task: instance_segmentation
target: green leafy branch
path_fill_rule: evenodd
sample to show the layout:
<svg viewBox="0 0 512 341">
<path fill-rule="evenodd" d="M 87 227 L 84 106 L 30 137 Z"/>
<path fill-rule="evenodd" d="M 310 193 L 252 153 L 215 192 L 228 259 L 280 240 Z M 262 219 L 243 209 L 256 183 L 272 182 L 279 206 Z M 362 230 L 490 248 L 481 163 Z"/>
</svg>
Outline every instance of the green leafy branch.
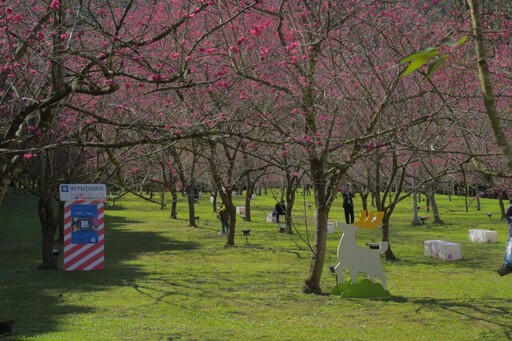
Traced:
<svg viewBox="0 0 512 341">
<path fill-rule="evenodd" d="M 422 82 L 424 82 L 430 78 L 441 66 L 444 62 L 449 56 L 448 54 L 444 54 L 440 55 L 441 44 L 435 47 L 430 47 L 426 49 L 415 52 L 401 59 L 398 63 L 398 65 L 410 62 L 410 63 L 404 72 L 400 75 L 400 79 L 401 78 L 416 70 L 430 61 L 434 60 L 428 67 L 427 73 Z M 465 36 L 456 41 L 448 41 L 443 43 L 450 47 L 455 48 L 460 46 L 466 42 L 469 37 Z"/>
</svg>

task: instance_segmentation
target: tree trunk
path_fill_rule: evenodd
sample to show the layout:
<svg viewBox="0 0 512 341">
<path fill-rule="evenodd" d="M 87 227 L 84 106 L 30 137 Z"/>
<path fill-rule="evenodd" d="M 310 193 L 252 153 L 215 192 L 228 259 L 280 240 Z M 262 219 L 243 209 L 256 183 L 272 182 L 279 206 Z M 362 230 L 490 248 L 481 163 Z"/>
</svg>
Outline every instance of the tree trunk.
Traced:
<svg viewBox="0 0 512 341">
<path fill-rule="evenodd" d="M 51 179 L 53 179 L 53 167 L 52 152 L 48 151 L 40 154 L 41 165 L 38 206 L 38 211 L 42 232 L 42 263 L 39 268 L 46 269 L 56 269 L 57 267 L 56 261 L 53 256 L 53 245 L 56 229 L 56 222 L 54 218 L 54 214 L 51 201 L 53 200 Z"/>
<path fill-rule="evenodd" d="M 480 197 L 477 197 L 476 200 L 477 204 L 476 207 L 477 211 L 481 211 L 481 208 Z"/>
<path fill-rule="evenodd" d="M 465 207 L 465 211 L 468 212 L 469 212 L 468 196 L 469 194 L 468 186 L 466 178 L 466 174 L 462 165 L 460 165 L 461 170 L 462 172 L 464 184 L 464 189 Z"/>
<path fill-rule="evenodd" d="M 479 0 L 467 0 L 471 10 L 471 15 L 473 30 L 474 44 L 477 57 L 477 62 L 479 74 L 479 78 L 483 95 L 483 99 L 487 115 L 494 133 L 495 139 L 501 150 L 504 160 L 508 168 L 512 173 L 512 148 L 509 144 L 501 123 L 501 119 L 497 109 L 495 96 L 493 90 L 491 77 L 487 61 L 487 51 L 483 34 L 483 25 L 481 20 L 479 4 Z"/>
<path fill-rule="evenodd" d="M 171 192 L 172 199 L 170 213 L 170 218 L 173 219 L 177 219 L 177 202 L 178 200 L 177 191 L 175 190 Z"/>
<path fill-rule="evenodd" d="M 252 191 L 249 191 L 249 189 L 247 189 L 245 199 L 245 221 L 251 221 L 251 201 Z"/>
<path fill-rule="evenodd" d="M 389 242 L 389 217 L 387 212 L 384 216 L 382 223 L 382 241 L 388 242 L 388 248 L 385 253 L 386 260 L 396 260 L 396 258 L 391 248 L 391 246 Z"/>
<path fill-rule="evenodd" d="M 164 182 L 162 194 L 162 209 L 165 204 L 164 201 L 164 196 L 166 191 L 170 192 L 172 200 L 171 201 L 171 205 L 169 219 L 177 219 L 177 191 L 176 187 L 177 181 L 177 176 L 171 171 L 167 170 L 166 166 L 162 161 L 161 165 L 162 175 Z"/>
<path fill-rule="evenodd" d="M 499 219 L 505 219 L 506 217 L 505 206 L 503 201 L 504 197 L 503 196 L 503 191 L 500 190 L 498 193 L 499 205 L 501 214 L 501 218 Z"/>
<path fill-rule="evenodd" d="M 246 186 L 247 188 L 245 198 L 245 221 L 251 221 L 251 201 L 255 188 L 255 182 L 251 179 L 249 175 L 247 175 L 246 178 Z"/>
<path fill-rule="evenodd" d="M 412 226 L 417 226 L 421 224 L 421 223 L 418 217 L 418 209 L 417 192 L 414 188 L 416 187 L 416 183 L 415 176 L 413 176 L 412 181 L 412 186 L 414 191 L 413 194 L 413 220 L 411 223 Z"/>
<path fill-rule="evenodd" d="M 170 218 L 173 219 L 177 219 L 177 205 L 178 197 L 176 187 L 176 181 L 174 181 L 171 183 L 170 190 L 172 199 L 170 213 Z"/>
<path fill-rule="evenodd" d="M 40 266 L 41 269 L 56 269 L 57 267 L 56 261 L 53 255 L 53 243 L 55 235 L 56 229 L 55 221 L 51 201 L 52 199 L 48 196 L 44 195 L 39 198 L 38 203 L 39 218 L 40 220 L 42 231 L 42 263 Z"/>
<path fill-rule="evenodd" d="M 432 190 L 432 191 L 429 197 L 432 208 L 434 219 L 434 224 L 438 224 L 443 225 L 444 223 L 440 218 L 439 210 L 437 204 L 435 197 L 435 190 Z"/>
<path fill-rule="evenodd" d="M 194 188 L 191 182 L 187 187 L 186 190 L 188 204 L 189 212 L 189 225 L 187 226 L 193 227 L 197 227 L 195 217 L 195 207 Z"/>
<path fill-rule="evenodd" d="M 223 202 L 229 214 L 230 219 L 229 224 L 229 228 L 227 240 L 225 246 L 234 246 L 235 244 L 236 217 L 236 209 L 234 205 L 233 206 L 232 195 L 233 190 L 231 187 L 228 191 L 227 189 L 225 196 L 222 196 Z"/>
<path fill-rule="evenodd" d="M 59 200 L 57 200 L 59 207 L 59 211 L 58 216 L 59 218 L 57 222 L 59 234 L 57 240 L 58 241 L 64 241 L 64 209 L 65 203 Z"/>
<path fill-rule="evenodd" d="M 296 188 L 292 187 L 293 186 L 289 186 L 287 187 L 286 196 L 286 210 L 285 215 L 286 229 L 286 233 L 291 234 L 293 234 L 292 225 L 293 221 L 292 220 L 292 212 L 295 200 L 296 194 Z"/>
<path fill-rule="evenodd" d="M 313 186 L 316 210 L 315 239 L 313 249 L 313 258 L 310 267 L 309 272 L 302 289 L 304 293 L 321 294 L 320 282 L 325 260 L 327 236 L 327 224 L 328 216 L 332 203 L 336 197 L 337 191 L 337 183 L 333 186 L 329 186 L 329 179 L 325 169 L 326 165 L 323 158 L 319 158 L 316 153 L 309 154 L 309 162 L 311 175 L 311 179 Z M 308 120 L 315 119 L 309 116 Z M 338 177 L 339 182 L 342 176 Z"/>
<path fill-rule="evenodd" d="M 319 206 L 317 202 L 316 215 L 315 238 L 315 244 L 313 250 L 313 256 L 308 276 L 303 287 L 303 292 L 308 293 L 321 294 L 320 281 L 325 260 L 327 233 L 327 229 L 328 209 L 324 206 Z M 317 196 L 317 188 L 315 188 L 315 196 Z"/>
<path fill-rule="evenodd" d="M 234 188 L 236 185 L 236 181 L 231 181 L 232 179 L 231 174 L 232 168 L 228 169 L 228 179 L 229 185 L 223 182 L 220 171 L 218 167 L 218 162 L 219 162 L 216 151 L 216 143 L 210 140 L 210 146 L 211 154 L 209 160 L 211 175 L 213 179 L 213 183 L 225 206 L 230 217 L 227 241 L 225 246 L 234 246 L 235 242 L 236 218 L 236 210 L 233 204 L 232 197 Z M 232 158 L 228 164 L 233 165 Z M 227 148 L 225 144 L 223 148 Z M 230 157 L 228 154 L 228 160 Z"/>
<path fill-rule="evenodd" d="M 369 212 L 368 211 L 368 198 L 369 192 L 363 193 L 362 192 L 360 193 L 362 204 L 362 210 Z"/>
</svg>

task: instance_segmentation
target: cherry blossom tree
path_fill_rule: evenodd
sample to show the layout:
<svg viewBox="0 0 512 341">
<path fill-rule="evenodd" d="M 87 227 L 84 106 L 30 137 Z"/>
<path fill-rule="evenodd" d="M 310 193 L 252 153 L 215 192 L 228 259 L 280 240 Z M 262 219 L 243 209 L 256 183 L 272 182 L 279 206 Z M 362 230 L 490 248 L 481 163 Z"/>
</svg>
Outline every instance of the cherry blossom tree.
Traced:
<svg viewBox="0 0 512 341">
<path fill-rule="evenodd" d="M 202 47 L 210 35 L 254 4 L 249 2 L 242 6 L 229 2 L 232 11 L 224 17 L 213 1 L 175 1 L 170 4 L 163 1 L 148 2 L 140 0 L 120 1 L 96 1 L 80 2 L 51 0 L 43 1 L 17 1 L 1 3 L 4 28 L 1 33 L 1 97 L 2 119 L 10 123 L 3 125 L 0 148 L 5 157 L 1 172 L 0 200 L 11 180 L 23 169 L 23 155 L 30 155 L 44 148 L 54 148 L 79 143 L 84 144 L 76 133 L 64 136 L 53 146 L 39 145 L 64 104 L 74 102 L 87 110 L 106 104 L 109 95 L 121 89 L 147 89 L 146 84 L 154 88 L 181 88 L 191 86 L 194 63 L 200 63 L 202 57 L 209 56 L 210 51 Z M 120 122 L 93 110 L 80 113 L 90 126 Z M 148 136 L 123 142 L 130 144 L 148 143 Z M 36 116 L 35 125 L 27 126 L 27 120 Z M 123 102 L 119 111 L 125 111 L 131 109 Z M 93 146 L 108 145 L 107 141 L 101 144 L 88 143 Z"/>
<path fill-rule="evenodd" d="M 510 95 L 510 76 L 506 69 L 510 64 L 509 52 L 510 48 L 508 42 L 512 25 L 510 15 L 510 6 L 505 6 L 499 1 L 486 2 L 483 6 L 484 2 L 479 0 L 466 0 L 471 16 L 470 24 L 463 12 L 466 8 L 461 4 L 458 11 L 459 15 L 459 28 L 457 33 L 461 32 L 460 27 L 471 27 L 474 46 L 474 53 L 468 56 L 476 55 L 478 75 L 483 101 L 477 106 L 472 108 L 473 112 L 482 108 L 485 112 L 496 142 L 507 165 L 508 171 L 512 170 L 512 149 L 507 139 L 502 120 L 500 116 L 508 116 L 510 109 L 507 99 Z M 401 61 L 411 61 L 406 73 L 412 72 L 428 62 L 434 60 L 430 65 L 426 79 L 431 76 L 439 69 L 440 65 L 452 55 L 460 58 L 460 53 L 448 52 L 440 55 L 441 45 L 438 45 L 413 54 Z M 464 36 L 455 43 L 447 43 L 451 47 L 461 45 L 468 37 Z M 491 48 L 486 47 L 487 37 L 492 38 Z M 500 88 L 499 94 L 495 95 L 495 88 Z M 491 72 L 493 67 L 502 71 Z M 492 58 L 489 57 L 489 51 L 493 54 Z M 446 42 L 448 36 L 440 42 Z"/>
<path fill-rule="evenodd" d="M 115 157 L 116 148 L 152 143 L 162 143 L 200 134 L 195 127 L 188 127 L 181 122 L 153 124 L 159 117 L 155 111 L 158 103 L 149 103 L 143 107 L 153 116 L 142 115 L 131 101 L 122 103 L 111 94 L 135 89 L 148 92 L 163 88 L 174 89 L 190 87 L 194 81 L 191 76 L 204 57 L 209 57 L 211 49 L 202 47 L 208 45 L 206 39 L 257 2 L 248 2 L 243 5 L 230 1 L 223 2 L 233 10 L 228 13 L 220 10 L 221 5 L 211 1 L 174 1 L 170 3 L 162 1 L 149 2 L 140 0 L 75 2 L 64 0 L 2 2 L 0 4 L 3 28 L 0 33 L 0 108 L 2 123 L 0 151 L 3 155 L 0 171 L 0 204 L 9 184 L 26 166 L 25 160 L 35 154 L 42 155 L 45 150 L 79 145 L 104 148 L 108 155 Z M 59 123 L 75 121 L 69 130 L 51 142 L 46 138 L 58 117 Z M 94 130 L 96 138 L 92 140 L 85 139 Z M 51 253 L 51 249 L 45 247 L 43 253 Z"/>
<path fill-rule="evenodd" d="M 460 169 L 465 178 L 471 160 L 474 168 L 485 174 L 499 149 L 512 172 L 512 153 L 498 113 L 509 114 L 510 78 L 509 18 L 493 3 L 482 22 L 477 0 L 470 0 L 476 52 L 485 101 L 479 104 L 476 81 L 469 71 L 473 56 L 465 42 L 470 24 L 463 2 L 431 1 L 388 2 L 359 0 L 341 2 L 332 0 L 172 1 L 119 0 L 107 1 L 32 0 L 28 1 L 0 1 L 0 136 L 0 206 L 8 185 L 35 159 L 41 167 L 40 187 L 46 194 L 40 203 L 42 221 L 54 220 L 48 204 L 56 186 L 50 182 L 54 149 L 88 147 L 91 159 L 111 167 L 102 175 L 109 182 L 151 202 L 160 203 L 140 191 L 149 185 L 174 190 L 177 176 L 188 192 L 190 225 L 195 225 L 193 185 L 208 168 L 213 185 L 229 211 L 231 226 L 226 245 L 234 245 L 236 216 L 231 194 L 246 183 L 246 206 L 249 211 L 254 182 L 268 169 L 279 169 L 279 178 L 285 179 L 288 208 L 293 207 L 295 192 L 304 177 L 311 180 L 316 208 L 315 241 L 311 249 L 313 258 L 302 291 L 319 294 L 327 247 L 327 219 L 343 179 L 362 161 L 373 163 L 363 178 L 351 172 L 351 177 L 372 192 L 378 208 L 386 212 L 382 239 L 389 242 L 389 219 L 396 204 L 424 185 L 435 209 L 435 192 L 446 169 Z M 483 27 L 493 27 L 495 42 L 489 50 L 498 57 L 491 59 L 491 67 L 501 66 L 504 72 L 489 73 Z M 491 145 L 484 143 L 487 129 L 493 129 L 498 143 Z M 50 259 L 50 244 L 46 236 L 42 259 Z M 490 124 L 482 124 L 479 110 L 487 112 Z M 501 87 L 496 97 L 492 91 L 491 79 Z M 407 184 L 414 172 L 418 177 L 418 184 Z M 387 258 L 395 258 L 390 247 Z M 423 70 L 428 61 L 432 67 Z"/>
<path fill-rule="evenodd" d="M 351 3 L 300 1 L 277 1 L 258 5 L 233 27 L 225 27 L 225 47 L 229 52 L 233 69 L 241 76 L 265 87 L 281 98 L 277 103 L 284 103 L 279 110 L 275 108 L 273 113 L 279 113 L 277 120 L 285 119 L 294 130 L 288 141 L 303 148 L 315 194 L 316 214 L 315 244 L 313 248 L 313 259 L 303 292 L 320 293 L 319 285 L 326 253 L 327 218 L 341 180 L 348 170 L 363 153 L 361 146 L 369 143 L 375 134 L 385 134 L 378 123 L 390 103 L 399 83 L 398 74 L 391 72 L 385 81 L 383 72 L 374 72 L 392 65 L 384 66 L 375 65 L 373 61 L 382 57 L 385 46 L 380 49 L 366 49 L 369 41 L 373 42 L 370 31 L 382 36 L 382 31 L 368 26 L 369 18 L 380 12 L 382 8 L 364 3 Z M 389 132 L 404 126 L 402 120 L 398 127 L 385 127 Z M 364 71 L 373 67 L 373 73 Z M 397 52 L 390 51 L 396 57 Z M 415 13 L 409 12 L 410 18 Z"/>
</svg>

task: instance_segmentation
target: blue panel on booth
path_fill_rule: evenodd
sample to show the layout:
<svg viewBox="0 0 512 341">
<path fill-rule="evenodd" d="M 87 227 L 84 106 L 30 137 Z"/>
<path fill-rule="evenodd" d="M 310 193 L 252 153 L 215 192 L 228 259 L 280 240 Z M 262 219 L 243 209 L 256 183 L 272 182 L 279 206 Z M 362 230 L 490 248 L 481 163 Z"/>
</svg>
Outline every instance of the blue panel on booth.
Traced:
<svg viewBox="0 0 512 341">
<path fill-rule="evenodd" d="M 74 217 L 86 218 L 89 217 L 97 217 L 98 215 L 97 209 L 97 205 L 86 205 L 74 204 L 72 205 L 71 206 L 71 216 Z"/>
<path fill-rule="evenodd" d="M 73 204 L 71 207 L 71 215 L 72 219 L 71 228 L 72 229 L 71 236 L 71 240 L 72 244 L 94 244 L 98 243 L 98 212 L 97 205 L 87 205 Z"/>
<path fill-rule="evenodd" d="M 72 244 L 97 244 L 98 242 L 98 231 L 92 230 L 84 230 L 82 231 L 76 231 L 71 233 L 71 240 Z"/>
</svg>

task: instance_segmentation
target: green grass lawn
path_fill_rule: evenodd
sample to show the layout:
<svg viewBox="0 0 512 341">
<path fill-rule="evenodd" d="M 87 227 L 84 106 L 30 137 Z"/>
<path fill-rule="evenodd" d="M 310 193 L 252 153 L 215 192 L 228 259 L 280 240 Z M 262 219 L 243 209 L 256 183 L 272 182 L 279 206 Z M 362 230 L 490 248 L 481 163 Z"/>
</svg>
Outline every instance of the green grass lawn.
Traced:
<svg viewBox="0 0 512 341">
<path fill-rule="evenodd" d="M 435 226 L 430 223 L 412 228 L 412 200 L 404 201 L 391 219 L 391 246 L 398 260 L 394 262 L 381 261 L 392 297 L 388 300 L 343 299 L 327 295 L 305 295 L 300 292 L 309 268 L 312 254 L 297 235 L 279 234 L 275 224 L 266 223 L 265 217 L 275 203 L 271 196 L 258 198 L 254 201 L 252 222 L 237 221 L 236 247 L 224 248 L 225 237 L 219 236 L 220 224 L 215 218 L 208 196 L 201 197 L 197 205 L 200 228 L 186 227 L 187 206 L 183 197 L 178 204 L 180 220 L 171 220 L 167 210 L 131 197 L 123 198 L 114 209 L 107 202 L 105 232 L 105 271 L 68 272 L 62 271 L 62 256 L 57 271 L 39 270 L 41 238 L 35 199 L 28 195 L 10 195 L 5 200 L 0 217 L 0 320 L 15 320 L 12 339 L 55 340 L 368 340 L 504 340 L 512 338 L 512 275 L 499 277 L 496 272 L 502 261 L 508 228 L 505 222 L 500 220 L 498 202 L 482 199 L 482 211 L 476 211 L 473 201 L 467 214 L 463 198 L 438 196 L 444 226 Z M 462 244 L 462 260 L 450 262 L 424 257 L 423 240 L 440 239 Z M 336 251 L 341 232 L 329 236 L 327 258 L 321 286 L 326 294 L 334 287 L 335 281 L 327 266 L 337 264 Z M 498 230 L 498 244 L 478 244 L 469 242 L 467 230 L 476 228 Z M 305 235 L 303 201 L 301 196 L 293 216 L 299 229 Z M 358 236 L 360 243 L 379 240 L 380 229 L 361 232 Z M 342 219 L 341 201 L 337 201 L 331 213 L 331 221 Z M 312 239 L 313 212 L 306 208 L 306 218 Z M 248 244 L 240 231 L 251 228 Z M 236 197 L 236 204 L 243 207 L 243 197 Z M 361 202 L 356 198 L 356 212 Z M 490 220 L 486 212 L 494 212 Z"/>
</svg>

